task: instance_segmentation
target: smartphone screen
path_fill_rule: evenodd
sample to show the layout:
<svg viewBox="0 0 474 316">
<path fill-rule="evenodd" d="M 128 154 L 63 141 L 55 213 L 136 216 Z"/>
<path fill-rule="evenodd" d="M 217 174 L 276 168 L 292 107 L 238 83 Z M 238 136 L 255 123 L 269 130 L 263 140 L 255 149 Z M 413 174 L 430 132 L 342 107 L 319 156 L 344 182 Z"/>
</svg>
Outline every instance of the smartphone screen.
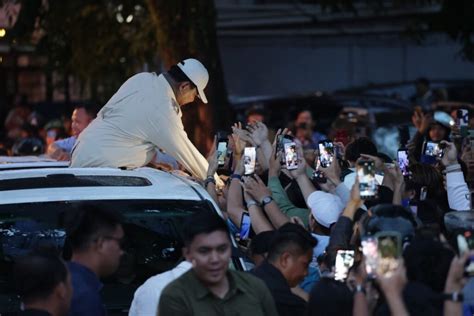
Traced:
<svg viewBox="0 0 474 316">
<path fill-rule="evenodd" d="M 224 166 L 227 153 L 227 149 L 228 145 L 226 141 L 219 141 L 217 147 L 217 154 L 218 166 Z"/>
<path fill-rule="evenodd" d="M 255 170 L 256 158 L 256 151 L 255 147 L 245 147 L 244 152 L 244 167 L 245 171 L 244 174 L 246 175 L 250 175 L 254 174 Z"/>
<path fill-rule="evenodd" d="M 334 156 L 334 146 L 332 142 L 328 141 L 321 141 L 323 142 L 319 142 L 319 159 L 320 163 L 323 168 L 326 168 L 330 166 L 333 160 Z"/>
<path fill-rule="evenodd" d="M 400 169 L 404 177 L 405 176 L 409 176 L 409 168 L 408 170 L 409 163 L 408 154 L 406 150 L 398 150 L 397 155 L 397 161 Z"/>
<path fill-rule="evenodd" d="M 461 255 L 465 253 L 466 251 L 473 250 L 474 248 L 474 236 L 473 232 L 469 231 L 466 231 L 462 234 L 458 234 L 457 237 L 457 243 L 460 256 Z M 469 276 L 474 276 L 474 257 L 470 257 L 467 261 L 466 263 L 465 270 L 465 274 Z"/>
<path fill-rule="evenodd" d="M 397 269 L 399 263 L 398 259 L 400 258 L 401 254 L 401 235 L 396 232 L 381 232 L 376 234 L 378 249 L 379 262 L 377 270 L 377 273 L 381 275 L 388 275 L 392 273 Z"/>
<path fill-rule="evenodd" d="M 347 278 L 349 270 L 353 265 L 354 263 L 354 250 L 338 250 L 337 253 L 335 263 L 335 273 L 334 280 L 344 282 Z"/>
<path fill-rule="evenodd" d="M 428 187 L 425 186 L 421 187 L 420 191 L 420 195 L 419 200 L 422 201 L 426 200 L 427 196 L 427 188 Z"/>
<path fill-rule="evenodd" d="M 298 167 L 298 156 L 296 148 L 296 144 L 295 142 L 291 142 L 289 143 L 285 143 L 284 146 L 285 161 L 287 169 L 290 170 L 297 169 Z"/>
<path fill-rule="evenodd" d="M 281 160 L 281 164 L 283 165 L 285 164 L 284 149 L 284 145 L 287 143 L 292 143 L 294 142 L 294 138 L 292 136 L 288 135 L 278 135 L 277 138 L 277 145 L 275 155 L 280 152 L 282 153 Z"/>
<path fill-rule="evenodd" d="M 251 220 L 249 214 L 244 212 L 242 215 L 240 227 L 240 240 L 246 240 L 250 237 L 249 236 L 251 225 Z"/>
<path fill-rule="evenodd" d="M 363 160 L 358 163 L 357 168 L 357 174 L 359 183 L 360 197 L 363 199 L 370 199 L 375 197 L 377 193 L 377 182 L 375 176 L 375 165 L 373 161 L 369 160 Z"/>
<path fill-rule="evenodd" d="M 424 155 L 432 157 L 437 157 L 441 158 L 443 155 L 443 151 L 441 147 L 440 149 L 440 144 L 435 142 L 428 141 L 425 143 L 424 154 Z"/>
<path fill-rule="evenodd" d="M 379 259 L 377 239 L 373 237 L 367 237 L 361 240 L 362 252 L 365 259 L 365 265 L 366 271 L 369 277 L 373 278 L 377 270 Z"/>
<path fill-rule="evenodd" d="M 469 117 L 468 110 L 466 109 L 461 109 L 457 110 L 457 116 L 456 114 L 457 120 L 456 119 L 457 123 L 458 124 L 461 135 L 461 136 L 466 137 L 468 133 Z"/>
</svg>

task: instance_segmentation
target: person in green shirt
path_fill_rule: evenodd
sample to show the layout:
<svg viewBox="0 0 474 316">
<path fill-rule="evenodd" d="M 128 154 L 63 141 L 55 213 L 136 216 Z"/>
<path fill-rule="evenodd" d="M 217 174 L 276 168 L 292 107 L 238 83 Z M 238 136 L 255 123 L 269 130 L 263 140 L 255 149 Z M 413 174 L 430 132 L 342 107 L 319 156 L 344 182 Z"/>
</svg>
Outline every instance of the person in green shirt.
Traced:
<svg viewBox="0 0 474 316">
<path fill-rule="evenodd" d="M 190 216 L 183 227 L 184 243 L 183 253 L 188 261 L 192 263 L 192 269 L 171 283 L 163 290 L 159 304 L 158 311 L 159 316 L 171 315 L 175 316 L 196 315 L 216 316 L 227 315 L 231 316 L 246 315 L 258 316 L 278 314 L 270 291 L 262 281 L 248 273 L 229 270 L 229 264 L 231 256 L 231 241 L 227 226 L 223 219 L 213 212 L 207 211 L 202 211 Z"/>
</svg>

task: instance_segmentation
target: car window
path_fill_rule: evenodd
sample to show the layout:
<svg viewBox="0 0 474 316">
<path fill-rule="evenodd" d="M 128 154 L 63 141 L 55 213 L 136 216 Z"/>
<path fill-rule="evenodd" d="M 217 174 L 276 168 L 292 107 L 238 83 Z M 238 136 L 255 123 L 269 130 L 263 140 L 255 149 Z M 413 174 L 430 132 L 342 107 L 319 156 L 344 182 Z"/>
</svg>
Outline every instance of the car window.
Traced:
<svg viewBox="0 0 474 316">
<path fill-rule="evenodd" d="M 114 209 L 122 214 L 124 218 L 125 239 L 124 246 L 125 253 L 121 260 L 121 264 L 115 275 L 104 280 L 104 287 L 102 291 L 104 301 L 110 312 L 126 312 L 131 304 L 134 292 L 145 280 L 154 275 L 172 269 L 181 259 L 181 249 L 183 244 L 181 235 L 182 227 L 185 218 L 193 213 L 212 208 L 211 204 L 206 201 L 173 201 L 151 200 L 134 200 L 130 201 L 107 201 L 93 202 L 99 206 Z M 31 203 L 0 205 L 0 313 L 18 310 L 20 302 L 13 295 L 13 282 L 11 274 L 14 259 L 19 256 L 25 255 L 35 249 L 48 248 L 62 252 L 65 259 L 69 259 L 71 253 L 64 247 L 66 238 L 63 226 L 64 214 L 77 206 L 78 202 L 68 201 L 64 202 Z"/>
</svg>

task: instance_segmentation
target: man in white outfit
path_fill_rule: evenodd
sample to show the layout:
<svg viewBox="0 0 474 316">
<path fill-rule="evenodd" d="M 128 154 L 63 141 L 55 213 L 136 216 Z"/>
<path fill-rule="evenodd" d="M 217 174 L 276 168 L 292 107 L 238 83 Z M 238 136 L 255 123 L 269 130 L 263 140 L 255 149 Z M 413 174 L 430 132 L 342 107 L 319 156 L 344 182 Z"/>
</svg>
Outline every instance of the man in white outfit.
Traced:
<svg viewBox="0 0 474 316">
<path fill-rule="evenodd" d="M 205 103 L 208 103 L 203 90 L 207 85 L 209 78 L 206 68 L 196 59 L 187 59 L 173 66 L 170 70 L 159 75 L 152 73 L 139 73 L 128 79 L 111 98 L 98 114 L 96 118 L 79 136 L 72 153 L 71 167 L 114 167 L 135 168 L 143 166 L 150 162 L 159 148 L 173 157 L 197 178 L 205 179 L 208 166 L 207 161 L 189 140 L 183 126 L 181 119 L 182 113 L 180 107 L 193 102 L 197 96 Z"/>
</svg>

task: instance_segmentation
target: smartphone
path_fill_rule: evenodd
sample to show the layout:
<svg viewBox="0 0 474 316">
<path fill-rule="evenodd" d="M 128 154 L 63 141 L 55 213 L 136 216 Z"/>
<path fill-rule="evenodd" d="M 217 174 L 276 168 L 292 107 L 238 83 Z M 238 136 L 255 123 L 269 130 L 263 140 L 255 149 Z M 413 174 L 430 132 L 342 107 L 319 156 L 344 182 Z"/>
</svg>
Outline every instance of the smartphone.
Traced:
<svg viewBox="0 0 474 316">
<path fill-rule="evenodd" d="M 250 175 L 254 174 L 255 170 L 256 158 L 256 148 L 254 147 L 245 147 L 244 150 L 244 175 Z"/>
<path fill-rule="evenodd" d="M 399 149 L 397 153 L 397 160 L 398 164 L 403 176 L 409 176 L 409 171 L 408 166 L 409 168 L 409 162 L 407 150 L 403 149 Z"/>
<path fill-rule="evenodd" d="M 427 196 L 427 188 L 428 187 L 425 186 L 421 187 L 420 191 L 420 195 L 419 200 L 422 201 L 426 200 Z"/>
<path fill-rule="evenodd" d="M 467 251 L 473 250 L 474 248 L 474 234 L 473 232 L 468 230 L 469 231 L 465 231 L 461 234 L 457 234 L 457 243 L 460 256 L 461 255 L 465 253 Z M 464 274 L 471 277 L 474 276 L 474 257 L 470 257 L 467 261 L 465 267 L 465 272 Z"/>
<path fill-rule="evenodd" d="M 384 231 L 376 234 L 377 242 L 378 247 L 377 247 L 379 262 L 377 269 L 377 273 L 380 275 L 385 275 L 387 276 L 392 273 L 397 269 L 401 255 L 401 234 L 397 232 L 393 231 Z"/>
<path fill-rule="evenodd" d="M 361 160 L 357 165 L 357 174 L 359 183 L 360 197 L 363 199 L 371 199 L 376 197 L 377 191 L 377 183 L 375 175 L 375 165 L 374 161 L 370 160 Z"/>
<path fill-rule="evenodd" d="M 225 159 L 227 154 L 228 142 L 224 140 L 220 141 L 219 141 L 217 145 L 217 154 L 218 166 L 220 167 L 224 166 L 225 162 Z"/>
<path fill-rule="evenodd" d="M 361 240 L 362 252 L 364 256 L 365 260 L 365 265 L 366 271 L 369 277 L 370 278 L 374 278 L 378 267 L 379 258 L 378 247 L 377 239 L 371 236 L 370 237 L 366 237 Z"/>
<path fill-rule="evenodd" d="M 458 126 L 462 137 L 466 137 L 468 134 L 469 117 L 468 110 L 466 109 L 458 109 L 456 115 L 456 122 Z"/>
<path fill-rule="evenodd" d="M 286 168 L 289 170 L 297 169 L 298 167 L 298 156 L 296 148 L 296 143 L 294 142 L 284 143 L 284 152 Z"/>
<path fill-rule="evenodd" d="M 284 153 L 284 144 L 294 142 L 294 138 L 292 136 L 288 135 L 278 135 L 277 138 L 276 149 L 275 153 L 275 157 L 279 152 L 283 154 Z M 285 164 L 285 160 L 284 155 L 282 155 L 281 158 L 281 164 L 283 165 Z"/>
<path fill-rule="evenodd" d="M 443 156 L 443 149 L 441 145 L 440 147 L 440 143 L 430 141 L 426 141 L 428 142 L 425 142 L 424 149 L 423 151 L 424 155 L 437 158 L 442 158 Z"/>
<path fill-rule="evenodd" d="M 344 282 L 347 278 L 349 270 L 353 265 L 354 263 L 354 250 L 338 250 L 336 255 L 335 266 L 335 271 L 334 280 Z"/>
<path fill-rule="evenodd" d="M 246 240 L 250 237 L 249 236 L 251 225 L 251 219 L 249 214 L 245 212 L 241 214 L 243 215 L 242 216 L 240 226 L 240 240 Z"/>
<path fill-rule="evenodd" d="M 323 168 L 326 168 L 330 166 L 334 158 L 334 144 L 330 141 L 325 140 L 327 141 L 322 141 L 318 143 L 319 151 L 319 159 L 320 163 Z"/>
</svg>

